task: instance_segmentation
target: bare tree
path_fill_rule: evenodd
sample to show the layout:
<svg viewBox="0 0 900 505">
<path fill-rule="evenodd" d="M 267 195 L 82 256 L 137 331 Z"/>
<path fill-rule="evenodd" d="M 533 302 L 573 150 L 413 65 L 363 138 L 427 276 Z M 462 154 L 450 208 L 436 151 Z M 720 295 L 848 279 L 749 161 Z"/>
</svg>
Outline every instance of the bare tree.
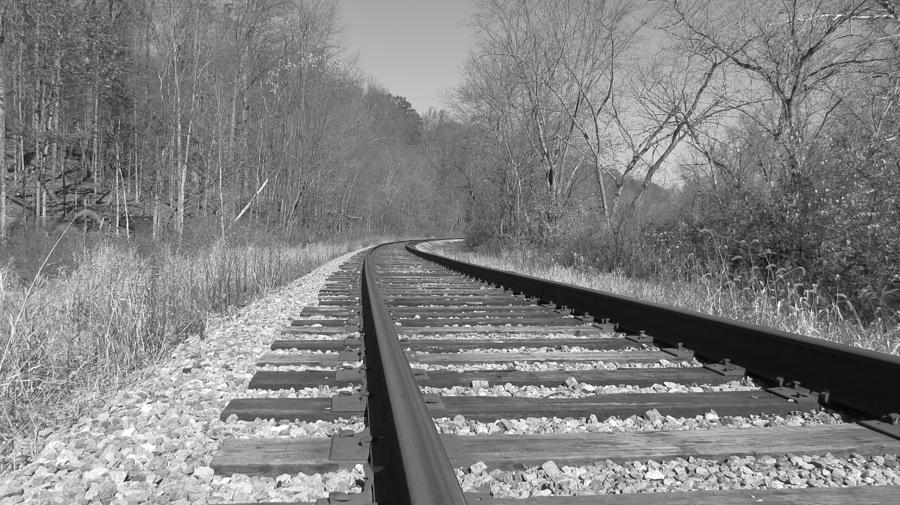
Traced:
<svg viewBox="0 0 900 505">
<path fill-rule="evenodd" d="M 780 151 L 783 180 L 801 177 L 804 171 L 803 149 L 806 144 L 820 133 L 823 125 L 841 99 L 833 90 L 837 80 L 859 70 L 863 66 L 883 61 L 883 56 L 874 51 L 874 45 L 864 30 L 852 29 L 872 12 L 873 3 L 868 0 L 801 0 L 789 2 L 777 0 L 752 3 L 735 1 L 711 3 L 694 1 L 674 0 L 672 6 L 689 40 L 701 51 L 713 51 L 728 61 L 731 66 L 745 74 L 732 77 L 736 82 L 745 82 L 745 88 L 764 108 L 747 111 L 768 134 Z"/>
<path fill-rule="evenodd" d="M 469 95 L 478 100 L 473 111 L 487 119 L 503 148 L 510 152 L 509 135 L 515 135 L 527 141 L 541 169 L 551 207 L 560 205 L 567 197 L 577 176 L 578 163 L 570 163 L 571 137 L 575 127 L 573 121 L 556 103 L 560 99 L 567 105 L 577 109 L 581 103 L 581 97 L 563 90 L 568 85 L 559 78 L 563 70 L 560 59 L 563 55 L 561 49 L 554 46 L 550 31 L 553 20 L 546 18 L 549 11 L 545 3 L 495 0 L 482 5 L 476 19 L 479 32 L 479 52 L 469 63 L 468 73 L 472 87 L 480 88 L 481 93 Z M 518 172 L 527 160 L 510 160 Z M 558 7 L 568 13 L 574 14 L 568 2 Z"/>
<path fill-rule="evenodd" d="M 633 197 L 619 217 L 626 220 L 639 199 L 691 130 L 728 109 L 712 90 L 721 86 L 721 68 L 724 58 L 707 51 L 701 55 L 681 52 L 675 44 L 659 44 L 665 58 L 648 58 L 636 44 L 642 37 L 659 36 L 647 24 L 654 14 L 637 8 L 629 2 L 613 0 L 582 0 L 557 4 L 533 1 L 496 0 L 482 6 L 476 20 L 479 35 L 477 52 L 466 65 L 466 82 L 457 95 L 463 111 L 472 118 L 482 122 L 508 160 L 518 181 L 528 181 L 535 159 L 545 180 L 552 210 L 564 209 L 586 166 L 590 166 L 596 181 L 600 212 L 610 228 L 627 185 L 635 189 Z M 514 150 L 517 139 L 526 141 L 530 149 L 524 152 Z"/>
<path fill-rule="evenodd" d="M 618 210 L 618 203 L 629 180 L 641 179 L 623 216 L 628 216 L 657 173 L 684 139 L 690 129 L 710 120 L 725 110 L 722 103 L 711 91 L 719 77 L 722 58 L 708 55 L 684 54 L 679 47 L 663 39 L 656 43 L 657 56 L 648 58 L 639 55 L 636 42 L 647 36 L 647 28 L 655 13 L 635 12 L 631 5 L 608 2 L 583 2 L 563 19 L 554 19 L 562 10 L 553 8 L 545 16 L 552 21 L 553 41 L 559 55 L 558 59 L 565 70 L 563 82 L 551 87 L 553 93 L 579 133 L 576 146 L 591 160 L 597 182 L 600 207 L 608 226 Z M 566 95 L 574 95 L 575 99 L 565 99 Z"/>
</svg>

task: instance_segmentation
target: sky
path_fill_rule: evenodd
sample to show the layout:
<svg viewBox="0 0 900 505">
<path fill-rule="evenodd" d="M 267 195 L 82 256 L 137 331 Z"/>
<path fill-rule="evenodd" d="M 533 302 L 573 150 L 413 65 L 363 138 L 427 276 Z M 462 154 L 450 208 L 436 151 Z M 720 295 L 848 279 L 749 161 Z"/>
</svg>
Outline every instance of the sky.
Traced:
<svg viewBox="0 0 900 505">
<path fill-rule="evenodd" d="M 474 7 L 470 0 L 339 0 L 348 53 L 358 55 L 359 65 L 363 72 L 394 95 L 404 96 L 421 115 L 431 109 L 447 108 L 445 97 L 459 82 L 460 70 L 471 46 L 473 31 L 467 24 Z"/>
</svg>

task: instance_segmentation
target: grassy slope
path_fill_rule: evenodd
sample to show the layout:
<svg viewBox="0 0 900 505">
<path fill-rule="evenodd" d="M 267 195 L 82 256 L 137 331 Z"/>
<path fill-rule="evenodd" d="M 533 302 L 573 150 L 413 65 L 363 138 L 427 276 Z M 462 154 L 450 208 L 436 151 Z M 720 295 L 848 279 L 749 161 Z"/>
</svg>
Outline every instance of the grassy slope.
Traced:
<svg viewBox="0 0 900 505">
<path fill-rule="evenodd" d="M 892 354 L 900 354 L 900 326 L 881 320 L 865 325 L 854 319 L 849 319 L 832 304 L 816 298 L 814 292 L 786 299 L 777 299 L 771 294 L 776 291 L 769 281 L 751 278 L 742 288 L 717 275 L 707 275 L 698 280 L 686 282 L 676 276 L 664 279 L 641 280 L 628 277 L 620 273 L 609 273 L 583 267 L 564 267 L 549 261 L 537 251 L 505 248 L 500 252 L 492 253 L 464 250 L 457 245 L 449 245 L 439 250 L 443 253 L 461 260 L 482 265 L 595 289 L 782 330 Z"/>
<path fill-rule="evenodd" d="M 30 286 L 19 282 L 11 268 L 0 266 L 0 469 L 26 461 L 41 437 L 41 431 L 75 418 L 92 406 L 78 399 L 101 397 L 129 372 L 146 365 L 163 356 L 187 334 L 202 332 L 207 315 L 241 304 L 275 286 L 289 282 L 332 258 L 365 245 L 359 242 L 346 241 L 298 246 L 211 243 L 180 254 L 162 246 L 149 255 L 140 255 L 130 244 L 106 243 L 95 246 L 69 271 L 50 278 L 38 276 Z"/>
</svg>

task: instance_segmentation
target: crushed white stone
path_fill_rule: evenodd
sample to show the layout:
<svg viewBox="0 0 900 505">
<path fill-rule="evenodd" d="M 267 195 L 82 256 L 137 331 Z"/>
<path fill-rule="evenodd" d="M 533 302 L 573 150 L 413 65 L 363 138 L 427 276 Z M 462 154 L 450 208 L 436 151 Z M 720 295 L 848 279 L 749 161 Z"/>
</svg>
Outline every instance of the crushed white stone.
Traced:
<svg viewBox="0 0 900 505">
<path fill-rule="evenodd" d="M 635 415 L 623 418 L 614 415 L 600 421 L 594 414 L 587 418 L 531 417 L 520 419 L 500 419 L 490 422 L 484 422 L 469 420 L 462 416 L 435 418 L 435 424 L 439 432 L 446 434 L 461 435 L 504 434 L 600 433 L 622 432 L 695 430 L 785 426 L 796 427 L 814 425 L 843 423 L 840 415 L 820 410 L 798 412 L 785 416 L 771 414 L 744 416 L 719 416 L 714 410 L 692 417 L 681 417 L 663 416 L 655 409 L 648 411 L 642 416 Z"/>
<path fill-rule="evenodd" d="M 433 353 L 436 354 L 493 354 L 516 353 L 528 353 L 539 354 L 545 352 L 568 352 L 577 353 L 581 352 L 602 353 L 606 352 L 610 353 L 627 352 L 658 351 L 658 348 L 648 347 L 628 347 L 617 349 L 593 349 L 585 347 L 564 345 L 559 347 L 551 346 L 539 346 L 500 348 L 475 348 L 467 349 L 454 353 Z M 432 353 L 416 351 L 416 355 L 427 355 Z M 409 346 L 404 349 L 410 351 Z"/>
<path fill-rule="evenodd" d="M 854 454 L 846 457 L 837 457 L 827 454 L 819 456 L 797 455 L 746 457 L 734 456 L 721 461 L 692 457 L 658 461 L 633 461 L 618 463 L 608 460 L 582 466 L 560 466 L 552 462 L 518 471 L 490 470 L 480 462 L 465 468 L 456 468 L 456 474 L 464 490 L 468 492 L 489 492 L 496 498 L 524 498 L 540 496 L 561 496 L 728 489 L 772 489 L 880 485 L 900 485 L 900 464 L 896 455 L 889 454 L 866 457 Z"/>
<path fill-rule="evenodd" d="M 405 334 L 399 337 L 401 342 L 419 340 L 494 340 L 530 340 L 579 339 L 584 340 L 607 339 L 612 339 L 619 336 L 613 333 L 593 334 L 586 335 L 584 334 L 576 335 L 556 332 L 535 334 L 521 333 L 473 332 L 471 333 L 427 334 L 417 334 L 413 333 Z"/>
<path fill-rule="evenodd" d="M 361 432 L 365 427 L 365 420 L 360 416 L 353 416 L 347 419 L 343 418 L 333 421 L 295 422 L 282 420 L 230 421 L 231 428 L 229 437 L 243 439 L 272 438 L 327 438 L 348 430 L 357 433 Z"/>
<path fill-rule="evenodd" d="M 598 361 L 570 362 L 542 361 L 515 361 L 511 363 L 474 363 L 452 364 L 435 364 L 416 362 L 411 363 L 412 368 L 426 370 L 441 370 L 462 372 L 469 371 L 522 371 L 526 372 L 549 371 L 610 370 L 629 368 L 694 368 L 703 366 L 700 362 L 692 358 L 688 360 L 671 361 L 667 359 L 661 359 L 656 362 L 649 362 L 622 363 Z"/>
<path fill-rule="evenodd" d="M 335 387 L 327 385 L 316 387 L 309 387 L 298 389 L 293 388 L 272 390 L 254 389 L 248 389 L 246 393 L 243 397 L 250 398 L 330 398 L 338 395 L 343 392 L 350 393 L 359 391 L 359 386 L 349 386 Z"/>
<path fill-rule="evenodd" d="M 285 319 L 287 324 L 294 320 L 298 320 L 311 321 L 311 325 L 307 326 L 313 328 L 322 326 L 313 322 L 317 320 L 331 321 L 334 320 L 346 320 L 351 314 L 348 312 L 347 316 L 341 316 L 333 314 L 302 314 Z"/>
<path fill-rule="evenodd" d="M 715 385 L 687 385 L 670 382 L 644 387 L 633 385 L 611 385 L 595 386 L 588 383 L 580 383 L 573 378 L 568 378 L 567 384 L 558 386 L 530 385 L 519 386 L 508 383 L 502 385 L 456 386 L 443 388 L 424 386 L 420 388 L 425 394 L 438 394 L 444 396 L 511 397 L 542 398 L 585 398 L 599 395 L 625 393 L 666 393 L 756 391 L 760 389 L 748 378 Z"/>
<path fill-rule="evenodd" d="M 416 328 L 408 328 L 406 333 L 402 334 L 401 340 L 406 339 L 412 340 L 421 339 L 452 340 L 483 339 L 509 340 L 522 339 L 585 339 L 610 338 L 624 335 L 610 332 L 579 334 L 562 332 L 542 333 L 493 332 L 484 330 L 468 332 L 440 333 L 416 333 Z"/>
<path fill-rule="evenodd" d="M 279 365 L 268 364 L 256 366 L 256 370 L 267 371 L 295 371 L 299 372 L 306 371 L 316 371 L 325 372 L 334 371 L 335 366 L 331 365 L 297 364 L 299 365 Z M 356 362 L 344 362 L 339 365 L 345 368 L 359 368 L 363 364 L 361 360 Z"/>
<path fill-rule="evenodd" d="M 321 356 L 331 358 L 336 357 L 339 353 L 339 351 L 327 350 L 303 349 L 275 349 L 267 351 L 268 354 L 277 354 L 286 355 L 305 356 L 310 355 Z"/>
<path fill-rule="evenodd" d="M 288 501 L 314 501 L 331 491 L 359 492 L 365 477 L 362 466 L 324 474 L 301 474 L 264 477 L 237 474 L 230 476 L 214 475 L 209 465 L 225 438 L 326 436 L 340 429 L 361 430 L 363 420 L 354 418 L 328 423 L 223 422 L 218 418 L 230 399 L 254 395 L 246 388 L 258 357 L 267 352 L 285 324 L 284 315 L 316 302 L 316 295 L 330 273 L 355 253 L 349 253 L 241 308 L 208 319 L 204 339 L 194 335 L 181 344 L 170 357 L 129 377 L 130 386 L 121 388 L 107 404 L 75 422 L 72 427 L 49 434 L 42 452 L 29 464 L 4 476 L 0 489 L 3 504 L 46 503 L 80 503 L 129 504 L 148 503 L 199 504 L 227 502 Z M 332 388 L 311 388 L 297 392 L 255 393 L 314 397 L 334 394 Z"/>
<path fill-rule="evenodd" d="M 310 334 L 306 333 L 298 334 L 291 334 L 287 333 L 279 335 L 277 339 L 280 340 L 306 340 L 310 341 L 325 340 L 329 341 L 332 340 L 344 340 L 348 338 L 359 338 L 359 332 L 348 332 L 346 333 L 324 334 Z M 270 352 L 276 352 L 274 350 Z"/>
</svg>

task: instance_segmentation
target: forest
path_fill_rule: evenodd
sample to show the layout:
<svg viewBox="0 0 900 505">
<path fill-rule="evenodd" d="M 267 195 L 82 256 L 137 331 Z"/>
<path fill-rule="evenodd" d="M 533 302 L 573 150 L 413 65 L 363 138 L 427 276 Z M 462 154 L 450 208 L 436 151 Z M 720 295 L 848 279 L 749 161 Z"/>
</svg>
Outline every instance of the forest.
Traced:
<svg viewBox="0 0 900 505">
<path fill-rule="evenodd" d="M 437 171 L 429 168 L 425 137 L 439 117 L 423 118 L 407 101 L 366 80 L 341 46 L 338 3 L 325 1 L 113 0 L 105 1 L 5 0 L 3 11 L 0 125 L 5 125 L 0 214 L 0 237 L 27 223 L 48 227 L 74 221 L 92 228 L 107 227 L 117 234 L 145 230 L 155 237 L 180 235 L 192 221 L 225 235 L 233 223 L 242 219 L 291 237 L 380 233 L 453 227 L 453 205 L 441 195 Z"/>
</svg>

